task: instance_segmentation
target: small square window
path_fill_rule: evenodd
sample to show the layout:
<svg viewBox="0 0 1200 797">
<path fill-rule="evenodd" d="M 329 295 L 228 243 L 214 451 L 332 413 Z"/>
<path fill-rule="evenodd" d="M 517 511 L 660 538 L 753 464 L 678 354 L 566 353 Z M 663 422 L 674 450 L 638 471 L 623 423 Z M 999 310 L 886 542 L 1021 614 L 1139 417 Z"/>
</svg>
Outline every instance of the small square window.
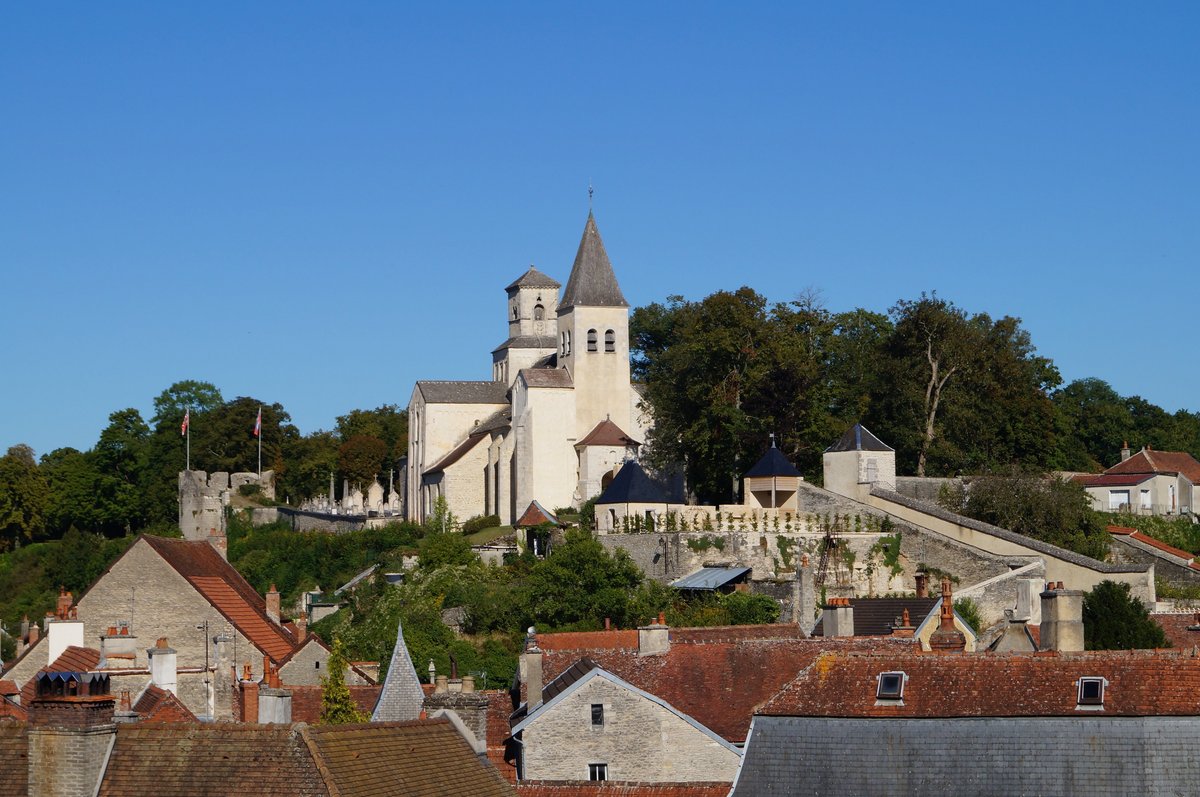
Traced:
<svg viewBox="0 0 1200 797">
<path fill-rule="evenodd" d="M 319 661 L 314 661 L 314 669 L 320 669 L 320 661 L 318 660 Z"/>
<path fill-rule="evenodd" d="M 1083 705 L 1103 705 L 1104 699 L 1104 688 L 1105 682 L 1103 678 L 1099 677 L 1083 677 L 1078 683 L 1078 704 Z"/>
<path fill-rule="evenodd" d="M 603 704 L 591 704 L 591 724 L 594 726 L 600 726 L 604 724 L 604 708 Z"/>
<path fill-rule="evenodd" d="M 884 700 L 898 700 L 902 699 L 905 679 L 906 675 L 902 672 L 885 672 L 880 674 L 878 678 L 877 699 Z"/>
<path fill-rule="evenodd" d="M 589 767 L 589 781 L 607 781 L 608 777 L 607 764 L 603 763 L 593 763 L 588 765 Z"/>
</svg>

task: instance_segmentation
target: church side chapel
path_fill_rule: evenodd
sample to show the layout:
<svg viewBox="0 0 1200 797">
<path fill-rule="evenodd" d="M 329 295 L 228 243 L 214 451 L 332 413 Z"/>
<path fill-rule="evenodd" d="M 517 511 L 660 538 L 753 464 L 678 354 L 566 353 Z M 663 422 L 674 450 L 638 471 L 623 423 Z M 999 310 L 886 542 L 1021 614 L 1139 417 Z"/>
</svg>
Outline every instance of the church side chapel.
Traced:
<svg viewBox="0 0 1200 797">
<path fill-rule="evenodd" d="M 406 514 L 409 519 L 424 523 L 440 497 L 457 518 L 496 514 L 504 524 L 512 524 L 533 501 L 550 508 L 578 506 L 606 488 L 623 462 L 637 455 L 649 421 L 639 408 L 640 395 L 630 381 L 629 308 L 618 283 L 591 211 L 564 290 L 556 280 L 532 267 L 506 287 L 507 339 L 491 353 L 491 381 L 417 381 L 409 403 L 410 434 L 406 479 Z"/>
</svg>

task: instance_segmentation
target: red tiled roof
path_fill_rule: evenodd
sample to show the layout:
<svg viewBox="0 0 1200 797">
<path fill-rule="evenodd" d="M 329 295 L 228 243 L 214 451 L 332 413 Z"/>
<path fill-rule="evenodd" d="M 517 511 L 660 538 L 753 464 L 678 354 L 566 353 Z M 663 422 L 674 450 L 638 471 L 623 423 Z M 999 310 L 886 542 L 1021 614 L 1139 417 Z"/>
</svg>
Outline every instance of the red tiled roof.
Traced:
<svg viewBox="0 0 1200 797">
<path fill-rule="evenodd" d="M 830 653 L 819 658 L 758 710 L 759 714 L 781 716 L 858 717 L 924 717 L 1086 716 L 1077 709 L 1078 682 L 1081 677 L 1106 678 L 1102 716 L 1200 715 L 1200 703 L 1195 699 L 1200 686 L 1200 658 L 1183 651 L 1158 650 L 1154 651 L 1100 651 L 1077 653 L 1034 653 L 937 655 L 928 653 L 866 654 Z M 876 700 L 878 674 L 892 671 L 906 673 L 902 702 L 893 703 Z"/>
<path fill-rule="evenodd" d="M 285 685 L 283 687 L 292 693 L 292 722 L 318 723 L 321 715 L 323 686 L 317 685 Z M 375 707 L 383 685 L 348 685 L 351 697 L 359 711 L 369 715 Z"/>
<path fill-rule="evenodd" d="M 211 545 L 204 541 L 190 541 L 145 535 L 141 538 L 190 583 L 253 644 L 277 662 L 286 657 L 296 646 L 295 640 L 287 631 L 267 617 L 265 601 L 226 560 L 221 557 Z"/>
<path fill-rule="evenodd" d="M 1113 525 L 1108 525 L 1106 529 L 1110 534 L 1125 536 L 1133 534 L 1138 530 L 1131 528 Z"/>
<path fill-rule="evenodd" d="M 100 652 L 94 649 L 75 646 L 68 646 L 57 659 L 38 672 L 86 672 L 94 670 L 98 667 L 100 659 Z M 36 694 L 36 679 L 32 677 L 21 687 L 21 702 L 26 707 Z"/>
<path fill-rule="evenodd" d="M 1200 644 L 1200 613 L 1154 613 L 1149 617 L 1162 628 L 1167 639 L 1173 648 L 1184 650 L 1188 650 Z M 1190 630 L 1194 627 L 1198 630 Z"/>
<path fill-rule="evenodd" d="M 614 631 L 570 632 L 547 634 L 539 634 L 537 638 L 538 645 L 544 652 L 565 650 L 576 651 L 586 651 L 602 649 L 638 648 L 638 630 L 614 630 Z"/>
<path fill-rule="evenodd" d="M 599 422 L 584 438 L 575 443 L 575 447 L 588 446 L 607 446 L 616 447 L 639 446 L 641 444 L 628 435 L 609 419 Z"/>
<path fill-rule="evenodd" d="M 1187 452 L 1160 451 L 1149 449 L 1143 449 L 1126 460 L 1107 469 L 1104 474 L 1132 474 L 1181 473 L 1195 484 L 1200 483 L 1200 462 Z"/>
<path fill-rule="evenodd" d="M 523 781 L 516 786 L 517 794 L 523 797 L 727 797 L 732 784 L 727 782 L 643 783 L 610 781 L 602 782 L 576 781 Z"/>
<path fill-rule="evenodd" d="M 597 632 L 590 634 L 546 634 L 537 639 L 544 652 L 543 677 L 546 684 L 585 656 L 634 686 L 660 698 L 731 742 L 744 742 L 754 707 L 767 699 L 825 650 L 848 650 L 901 649 L 916 642 L 889 637 L 853 639 L 806 639 L 796 626 L 780 625 L 670 630 L 671 646 L 667 655 L 637 656 L 637 631 Z M 598 637 L 598 646 L 562 648 L 563 636 L 577 644 L 581 637 Z M 620 646 L 611 643 L 618 634 L 633 643 Z"/>
<path fill-rule="evenodd" d="M 1072 477 L 1071 481 L 1087 487 L 1102 487 L 1135 486 L 1153 478 L 1156 474 L 1150 473 L 1123 474 L 1079 474 Z"/>
<path fill-rule="evenodd" d="M 27 719 L 27 713 L 24 708 L 9 697 L 0 697 L 0 720 L 9 719 L 24 723 Z M 0 722 L 0 727 L 5 723 Z M 4 794 L 1 789 L 0 794 Z"/>
<path fill-rule="evenodd" d="M 1165 552 L 1186 560 L 1191 563 L 1194 558 L 1194 555 L 1184 550 L 1173 547 L 1151 536 L 1139 531 L 1135 531 L 1130 537 Z"/>
<path fill-rule="evenodd" d="M 174 694 L 155 685 L 151 684 L 131 708 L 141 716 L 143 721 L 166 722 L 176 723 L 181 722 L 198 722 L 197 718 Z"/>
<path fill-rule="evenodd" d="M 514 528 L 539 526 L 546 523 L 557 524 L 557 518 L 542 506 L 538 501 L 534 500 L 530 504 L 521 517 L 514 525 Z"/>
<path fill-rule="evenodd" d="M 0 696 L 9 696 L 18 694 L 20 690 L 12 680 L 0 680 Z"/>
</svg>

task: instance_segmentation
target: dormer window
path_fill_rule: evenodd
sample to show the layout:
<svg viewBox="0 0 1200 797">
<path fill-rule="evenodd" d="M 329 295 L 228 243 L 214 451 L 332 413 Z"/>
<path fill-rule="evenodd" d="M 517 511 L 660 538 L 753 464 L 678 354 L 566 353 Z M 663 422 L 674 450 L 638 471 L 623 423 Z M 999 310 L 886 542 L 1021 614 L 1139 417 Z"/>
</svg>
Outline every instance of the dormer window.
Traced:
<svg viewBox="0 0 1200 797">
<path fill-rule="evenodd" d="M 1078 682 L 1078 707 L 1103 707 L 1106 681 L 1103 677 L 1082 677 Z"/>
<path fill-rule="evenodd" d="M 900 701 L 903 697 L 904 684 L 907 678 L 904 672 L 885 672 L 878 675 L 877 694 L 877 699 L 881 701 Z"/>
</svg>

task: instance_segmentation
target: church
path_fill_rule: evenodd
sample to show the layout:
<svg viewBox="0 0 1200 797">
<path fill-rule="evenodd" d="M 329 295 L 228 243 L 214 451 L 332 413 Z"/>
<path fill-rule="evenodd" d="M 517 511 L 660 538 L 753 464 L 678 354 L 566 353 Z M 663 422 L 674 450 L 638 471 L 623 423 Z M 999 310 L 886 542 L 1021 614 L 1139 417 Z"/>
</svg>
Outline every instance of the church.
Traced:
<svg viewBox="0 0 1200 797">
<path fill-rule="evenodd" d="M 623 461 L 637 455 L 649 421 L 639 408 L 640 396 L 630 377 L 629 340 L 629 306 L 621 291 L 591 211 L 564 290 L 558 281 L 532 267 L 506 287 L 507 339 L 492 352 L 490 381 L 417 381 L 409 403 L 409 446 L 405 475 L 406 516 L 421 523 L 429 517 L 439 496 L 458 520 L 496 514 L 504 525 L 514 523 L 533 500 L 550 509 L 578 506 L 606 487 Z"/>
</svg>

